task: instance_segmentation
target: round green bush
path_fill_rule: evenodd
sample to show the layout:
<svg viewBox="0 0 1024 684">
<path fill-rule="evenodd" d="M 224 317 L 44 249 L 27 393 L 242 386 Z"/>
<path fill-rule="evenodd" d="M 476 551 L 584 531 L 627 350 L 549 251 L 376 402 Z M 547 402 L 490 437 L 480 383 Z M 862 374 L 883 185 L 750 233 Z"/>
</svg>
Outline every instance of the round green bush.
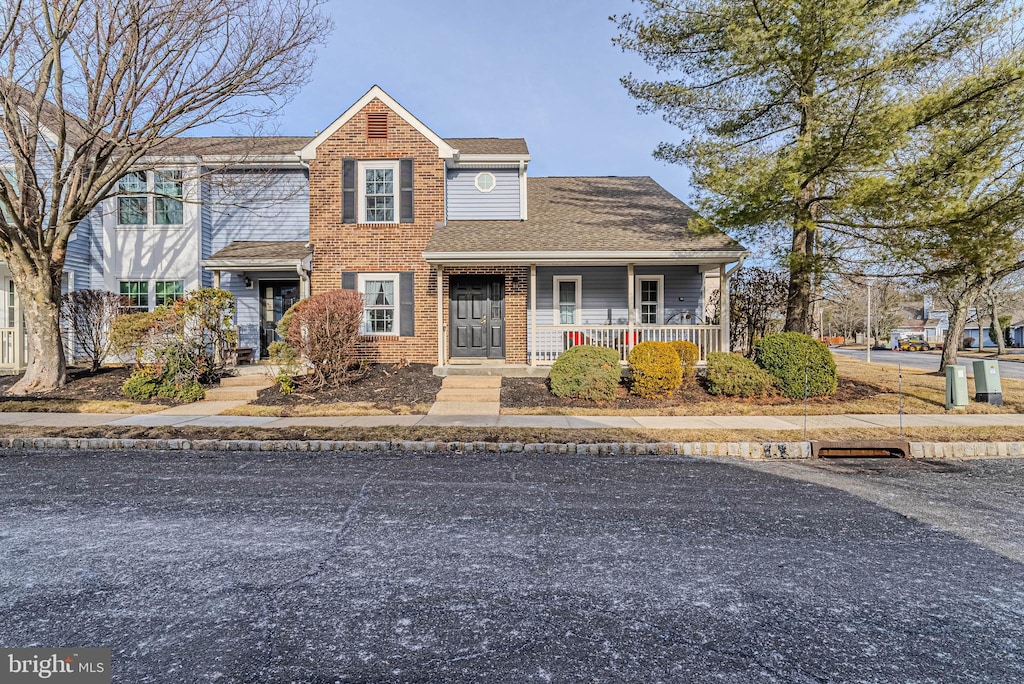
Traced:
<svg viewBox="0 0 1024 684">
<path fill-rule="evenodd" d="M 700 356 L 700 351 L 698 345 L 686 340 L 678 340 L 670 343 L 680 358 L 684 378 L 691 378 L 695 377 Z"/>
<path fill-rule="evenodd" d="M 662 398 L 678 390 L 682 383 L 682 368 L 680 357 L 670 343 L 649 341 L 635 345 L 628 356 L 633 379 L 631 389 L 633 393 L 645 398 Z"/>
<path fill-rule="evenodd" d="M 778 384 L 776 379 L 752 360 L 735 353 L 713 352 L 708 354 L 705 381 L 709 393 L 716 396 L 737 397 L 763 397 L 775 394 Z"/>
<path fill-rule="evenodd" d="M 579 345 L 570 348 L 559 355 L 551 368 L 549 375 L 549 385 L 552 393 L 561 398 L 577 398 L 598 401 L 609 401 L 614 399 L 621 379 L 621 371 L 618 352 L 614 349 L 584 345 Z"/>
<path fill-rule="evenodd" d="M 146 401 L 156 396 L 160 388 L 160 380 L 150 369 L 142 369 L 132 373 L 122 386 L 122 392 L 127 398 L 138 401 Z"/>
<path fill-rule="evenodd" d="M 805 397 L 805 386 L 808 397 L 830 396 L 837 391 L 836 365 L 831 353 L 823 343 L 810 336 L 794 332 L 786 332 L 769 335 L 756 342 L 754 346 L 754 358 L 759 365 L 779 380 L 781 392 L 789 398 L 799 399 Z"/>
</svg>

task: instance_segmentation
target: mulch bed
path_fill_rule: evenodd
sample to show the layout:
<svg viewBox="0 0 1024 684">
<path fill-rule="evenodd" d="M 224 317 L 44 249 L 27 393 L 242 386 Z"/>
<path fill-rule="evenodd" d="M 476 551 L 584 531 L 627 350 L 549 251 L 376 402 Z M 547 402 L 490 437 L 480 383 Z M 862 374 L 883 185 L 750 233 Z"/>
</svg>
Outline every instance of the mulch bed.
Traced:
<svg viewBox="0 0 1024 684">
<path fill-rule="evenodd" d="M 122 401 L 127 400 L 120 389 L 131 373 L 130 369 L 122 367 L 104 367 L 94 374 L 88 368 L 70 367 L 68 371 L 68 380 L 67 384 L 51 392 L 22 396 L 4 396 L 3 401 L 25 401 L 45 399 L 96 400 L 109 400 Z M 5 394 L 23 375 L 0 376 L 0 394 Z M 152 403 L 173 403 L 166 400 L 156 400 Z"/>
<path fill-rule="evenodd" d="M 677 393 L 664 399 L 647 399 L 630 394 L 626 385 L 620 385 L 616 399 L 610 402 L 601 402 L 576 399 L 565 399 L 557 397 L 550 392 L 546 379 L 534 378 L 504 378 L 501 391 L 501 407 L 513 408 L 547 407 L 570 408 L 621 409 L 655 409 L 709 402 L 751 403 L 751 399 L 720 397 L 709 394 L 700 383 L 699 379 L 684 380 L 683 385 Z M 810 404 L 834 404 L 868 398 L 887 393 L 886 389 L 870 384 L 839 377 L 837 393 L 831 397 L 809 399 Z M 779 396 L 755 400 L 761 405 L 786 405 L 799 404 L 803 401 Z"/>
<path fill-rule="evenodd" d="M 362 378 L 340 388 L 305 389 L 300 386 L 291 394 L 285 395 L 275 386 L 262 391 L 257 399 L 252 403 L 256 405 L 286 407 L 314 404 L 329 404 L 341 402 L 369 402 L 380 408 L 398 405 L 410 405 L 418 403 L 432 403 L 441 387 L 442 378 L 433 375 L 433 366 L 429 364 L 412 364 L 402 367 L 389 364 L 372 364 Z"/>
</svg>

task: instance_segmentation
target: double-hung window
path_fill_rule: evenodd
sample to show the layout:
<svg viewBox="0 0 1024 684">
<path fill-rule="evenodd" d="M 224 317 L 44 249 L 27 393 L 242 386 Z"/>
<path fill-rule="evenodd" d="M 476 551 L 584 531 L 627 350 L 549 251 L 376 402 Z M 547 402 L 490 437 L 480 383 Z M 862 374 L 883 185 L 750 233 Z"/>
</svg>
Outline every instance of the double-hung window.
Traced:
<svg viewBox="0 0 1024 684">
<path fill-rule="evenodd" d="M 582 280 L 581 276 L 554 276 L 553 283 L 554 301 L 555 305 L 553 314 L 557 325 L 579 325 L 581 321 L 581 300 Z"/>
<path fill-rule="evenodd" d="M 154 294 L 155 306 L 161 306 L 173 303 L 175 301 L 182 299 L 184 295 L 183 281 L 179 280 L 171 281 L 155 281 Z"/>
<path fill-rule="evenodd" d="M 364 302 L 363 333 L 369 335 L 397 335 L 400 329 L 398 321 L 399 315 L 398 295 L 399 291 L 399 274 L 358 274 L 358 291 L 362 294 Z"/>
<path fill-rule="evenodd" d="M 117 223 L 122 226 L 178 226 L 184 224 L 183 207 L 183 183 L 181 170 L 159 170 L 155 171 L 133 171 L 128 173 L 119 180 L 118 188 Z"/>
<path fill-rule="evenodd" d="M 124 301 L 126 309 L 133 313 L 149 311 L 149 294 L 148 281 L 142 280 L 138 281 L 120 281 L 120 294 Z"/>
<path fill-rule="evenodd" d="M 398 195 L 397 191 L 399 166 L 399 161 L 365 161 L 358 164 L 358 177 L 360 196 L 359 223 L 396 223 L 398 214 Z"/>
</svg>

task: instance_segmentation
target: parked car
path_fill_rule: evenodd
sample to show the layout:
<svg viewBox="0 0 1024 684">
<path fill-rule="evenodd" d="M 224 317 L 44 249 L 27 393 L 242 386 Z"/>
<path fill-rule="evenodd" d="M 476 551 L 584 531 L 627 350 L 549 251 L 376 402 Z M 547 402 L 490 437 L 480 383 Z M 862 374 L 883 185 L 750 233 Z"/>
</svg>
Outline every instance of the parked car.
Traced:
<svg viewBox="0 0 1024 684">
<path fill-rule="evenodd" d="M 911 337 L 909 338 L 904 338 L 899 341 L 899 349 L 902 351 L 924 351 L 931 350 L 932 348 L 928 341 L 922 338 L 917 338 Z"/>
</svg>

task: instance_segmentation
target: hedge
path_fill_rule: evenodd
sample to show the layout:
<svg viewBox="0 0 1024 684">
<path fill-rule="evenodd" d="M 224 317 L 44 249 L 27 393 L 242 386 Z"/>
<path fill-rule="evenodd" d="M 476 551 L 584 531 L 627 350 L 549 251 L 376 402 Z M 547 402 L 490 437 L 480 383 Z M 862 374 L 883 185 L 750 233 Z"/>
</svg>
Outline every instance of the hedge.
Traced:
<svg viewBox="0 0 1024 684">
<path fill-rule="evenodd" d="M 823 343 L 809 336 L 794 331 L 769 335 L 756 342 L 754 346 L 754 357 L 758 365 L 778 379 L 782 393 L 789 398 L 800 399 L 806 395 L 813 397 L 833 395 L 837 389 L 836 365 L 831 353 Z"/>
<path fill-rule="evenodd" d="M 778 382 L 773 376 L 757 365 L 754 361 L 736 353 L 713 352 L 708 354 L 705 380 L 708 391 L 712 395 L 732 397 L 761 397 L 773 395 L 777 390 Z"/>
<path fill-rule="evenodd" d="M 649 341 L 635 345 L 628 356 L 633 379 L 631 387 L 631 392 L 645 398 L 662 398 L 678 390 L 682 383 L 682 368 L 680 357 L 670 343 Z"/>
<path fill-rule="evenodd" d="M 585 345 L 579 345 L 570 348 L 559 355 L 549 371 L 549 386 L 552 393 L 559 397 L 585 399 L 597 401 L 609 401 L 614 399 L 621 380 L 622 371 L 619 362 L 619 354 L 615 349 Z"/>
</svg>

